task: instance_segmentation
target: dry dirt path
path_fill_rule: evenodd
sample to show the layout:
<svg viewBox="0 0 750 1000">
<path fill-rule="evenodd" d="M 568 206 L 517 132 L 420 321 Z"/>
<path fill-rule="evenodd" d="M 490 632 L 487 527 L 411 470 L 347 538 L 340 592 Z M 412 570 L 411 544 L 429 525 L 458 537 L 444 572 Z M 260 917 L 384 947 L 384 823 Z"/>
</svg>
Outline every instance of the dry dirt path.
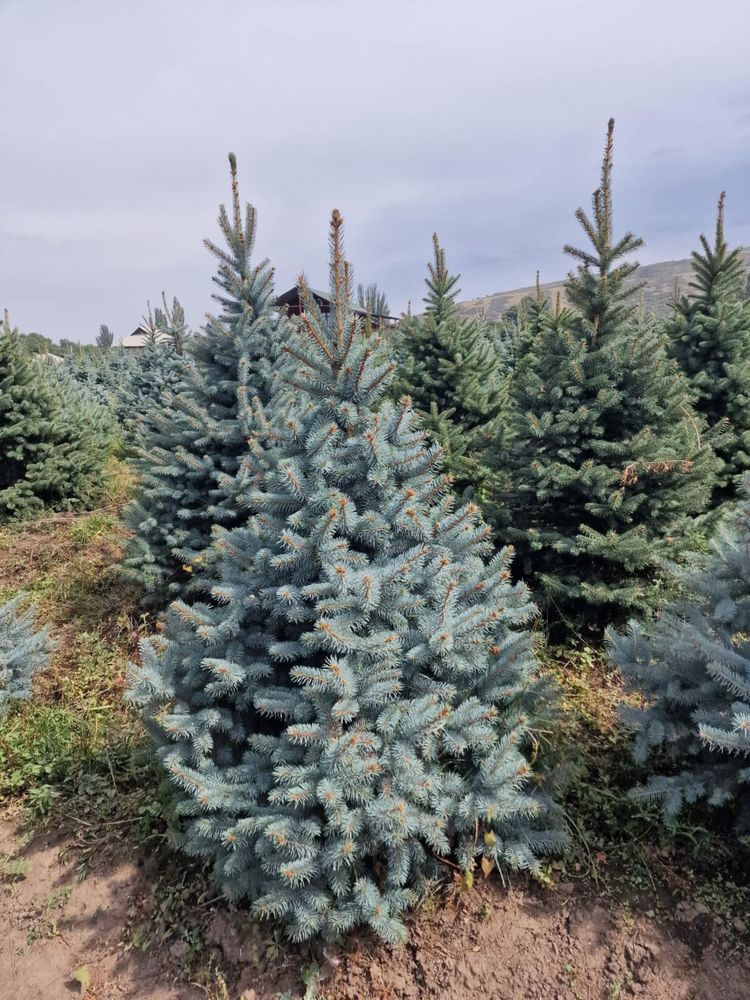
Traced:
<svg viewBox="0 0 750 1000">
<path fill-rule="evenodd" d="M 507 891 L 494 881 L 424 913 L 412 925 L 408 945 L 391 950 L 360 938 L 339 955 L 328 950 L 270 953 L 256 929 L 218 905 L 207 912 L 205 928 L 211 966 L 225 977 L 227 992 L 205 985 L 199 988 L 179 979 L 179 945 L 151 950 L 127 949 L 125 929 L 153 879 L 137 856 L 110 857 L 81 881 L 64 837 L 39 838 L 22 848 L 16 823 L 7 818 L 0 823 L 0 853 L 22 860 L 18 874 L 0 879 L 0 1000 L 63 1000 L 82 995 L 88 1000 L 272 1000 L 288 989 L 292 996 L 314 1000 L 426 1000 L 431 997 L 446 1000 L 619 1000 L 635 996 L 652 1000 L 747 1000 L 750 996 L 750 956 L 730 937 L 720 919 L 700 906 L 681 906 L 670 916 L 661 911 L 631 916 L 627 908 L 605 905 L 567 885 L 545 892 L 518 888 Z M 90 976 L 89 990 L 83 990 L 73 974 L 85 966 Z M 307 969 L 309 986 L 306 993 L 299 973 Z M 317 961 L 321 973 L 309 979 Z"/>
</svg>

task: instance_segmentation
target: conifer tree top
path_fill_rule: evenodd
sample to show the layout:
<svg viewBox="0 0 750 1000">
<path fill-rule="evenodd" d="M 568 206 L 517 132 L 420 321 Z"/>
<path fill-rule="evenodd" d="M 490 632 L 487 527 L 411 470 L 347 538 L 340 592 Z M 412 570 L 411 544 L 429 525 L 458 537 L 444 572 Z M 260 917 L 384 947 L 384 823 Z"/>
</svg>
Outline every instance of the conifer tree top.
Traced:
<svg viewBox="0 0 750 1000">
<path fill-rule="evenodd" d="M 750 302 L 743 298 L 745 271 L 740 248 L 729 250 L 724 233 L 725 196 L 722 191 L 718 202 L 713 246 L 704 234 L 700 238 L 700 249 L 692 253 L 692 276 L 687 295 L 675 296 L 672 313 L 665 327 L 670 343 L 670 350 L 695 392 L 695 406 L 717 432 L 716 451 L 723 464 L 712 497 L 712 506 L 717 509 L 723 502 L 737 500 L 740 475 L 750 468 L 750 413 L 747 402 L 750 385 Z"/>
<path fill-rule="evenodd" d="M 446 264 L 445 249 L 440 245 L 437 233 L 433 233 L 433 261 L 428 264 L 428 275 L 425 281 L 428 291 L 424 299 L 428 313 L 434 316 L 436 324 L 440 323 L 457 314 L 455 300 L 461 289 L 456 287 L 461 275 L 451 275 Z"/>
<path fill-rule="evenodd" d="M 230 166 L 232 201 L 232 213 L 231 220 L 225 204 L 220 205 L 218 223 L 228 248 L 224 249 L 208 238 L 204 240 L 204 245 L 218 260 L 217 274 L 212 278 L 221 290 L 212 296 L 223 306 L 222 320 L 232 323 L 242 316 L 250 321 L 259 315 L 269 304 L 273 295 L 273 270 L 267 257 L 256 264 L 252 263 L 256 236 L 257 214 L 253 205 L 246 203 L 243 217 L 239 189 L 236 155 L 230 152 L 228 157 Z"/>
<path fill-rule="evenodd" d="M 591 243 L 592 250 L 579 249 L 567 243 L 563 250 L 579 262 L 577 273 L 569 275 L 566 287 L 567 299 L 591 325 L 590 336 L 595 340 L 610 329 L 617 328 L 634 308 L 630 301 L 640 286 L 625 287 L 625 281 L 637 270 L 638 264 L 631 262 L 616 263 L 643 245 L 643 241 L 628 231 L 618 241 L 613 237 L 612 177 L 614 138 L 614 118 L 608 122 L 600 185 L 593 193 L 591 218 L 581 207 L 574 214 Z"/>
<path fill-rule="evenodd" d="M 285 345 L 284 350 L 298 361 L 297 369 L 287 376 L 287 382 L 315 397 L 332 395 L 344 401 L 349 400 L 367 406 L 383 393 L 396 368 L 396 362 L 378 360 L 378 352 L 382 342 L 379 336 L 372 340 L 357 335 L 358 329 L 353 317 L 351 303 L 351 268 L 344 255 L 343 238 L 343 220 L 339 210 L 333 210 L 329 231 L 329 241 L 331 258 L 330 289 L 333 322 L 326 323 L 304 275 L 300 275 L 298 283 L 304 307 L 301 320 L 308 335 L 307 350 L 298 341 Z"/>
<path fill-rule="evenodd" d="M 714 306 L 724 297 L 738 298 L 741 296 L 744 270 L 740 246 L 730 252 L 724 234 L 724 216 L 726 196 L 723 190 L 719 196 L 713 246 L 709 242 L 705 234 L 701 234 L 700 241 L 703 252 L 692 251 L 694 278 L 689 284 L 690 299 L 704 309 Z"/>
</svg>

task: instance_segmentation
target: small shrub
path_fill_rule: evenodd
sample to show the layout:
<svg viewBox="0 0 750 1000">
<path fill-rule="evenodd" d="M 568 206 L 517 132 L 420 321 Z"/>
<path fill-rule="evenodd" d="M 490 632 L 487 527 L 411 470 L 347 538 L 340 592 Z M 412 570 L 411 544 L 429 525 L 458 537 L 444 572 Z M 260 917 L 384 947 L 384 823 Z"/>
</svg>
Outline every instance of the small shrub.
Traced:
<svg viewBox="0 0 750 1000">
<path fill-rule="evenodd" d="M 32 682 L 35 673 L 47 664 L 53 646 L 47 629 L 35 629 L 35 614 L 33 608 L 22 610 L 26 595 L 20 594 L 0 607 L 0 717 L 4 714 L 12 701 L 27 699 L 31 696 Z"/>
<path fill-rule="evenodd" d="M 735 810 L 742 831 L 750 830 L 750 499 L 746 500 L 734 519 L 719 534 L 713 545 L 713 554 L 705 567 L 685 579 L 687 594 L 647 627 L 632 623 L 626 633 L 610 635 L 611 656 L 631 688 L 644 694 L 645 706 L 625 711 L 625 720 L 636 730 L 635 759 L 650 763 L 656 773 L 634 793 L 639 797 L 660 802 L 667 816 L 675 816 L 690 804 L 702 799 L 711 806 L 729 806 Z M 750 478 L 746 477 L 745 489 L 750 488 Z"/>
</svg>

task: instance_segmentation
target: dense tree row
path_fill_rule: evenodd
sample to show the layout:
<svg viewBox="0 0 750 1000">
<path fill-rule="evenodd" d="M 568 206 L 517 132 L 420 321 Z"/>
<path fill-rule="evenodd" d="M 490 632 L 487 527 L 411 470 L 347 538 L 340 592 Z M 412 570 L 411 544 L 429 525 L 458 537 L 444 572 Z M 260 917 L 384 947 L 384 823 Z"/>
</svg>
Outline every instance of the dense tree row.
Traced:
<svg viewBox="0 0 750 1000">
<path fill-rule="evenodd" d="M 722 195 L 713 245 L 702 236 L 691 286 L 664 321 L 638 309 L 634 234 L 615 235 L 612 198 L 613 122 L 591 213 L 576 212 L 588 244 L 565 248 L 575 262 L 562 302 L 549 303 L 539 291 L 495 324 L 462 315 L 443 247 L 435 236 L 423 314 L 404 316 L 396 332 L 378 328 L 388 302 L 374 285 L 354 291 L 338 212 L 331 219 L 330 305 L 323 307 L 300 278 L 304 313 L 293 320 L 275 305 L 271 265 L 254 261 L 255 212 L 239 200 L 235 160 L 231 155 L 232 207 L 220 210 L 221 245 L 206 242 L 217 264 L 219 314 L 189 338 L 178 302 L 148 318 L 155 335 L 132 373 L 102 331 L 98 363 L 68 364 L 68 376 L 102 413 L 112 409 L 126 424 L 136 410 L 138 492 L 126 517 L 133 536 L 123 566 L 164 621 L 157 639 L 143 644 L 129 693 L 155 737 L 159 757 L 174 786 L 181 841 L 186 851 L 211 861 L 225 893 L 250 900 L 256 914 L 283 920 L 293 938 L 336 937 L 363 922 L 391 941 L 403 935 L 400 914 L 449 858 L 465 867 L 534 868 L 564 843 L 559 815 L 534 776 L 535 732 L 546 712 L 530 630 L 539 602 L 544 633 L 556 641 L 608 643 L 612 659 L 645 703 L 623 720 L 636 731 L 636 755 L 654 771 L 636 794 L 661 800 L 669 814 L 700 798 L 747 812 L 750 741 L 750 661 L 746 652 L 750 599 L 750 501 L 738 506 L 741 477 L 750 464 L 750 313 L 740 255 L 724 239 Z M 6 332 L 6 399 L 26 415 L 37 371 Z M 117 383 L 133 395 L 118 404 Z M 39 504 L 63 501 L 39 492 Z"/>
<path fill-rule="evenodd" d="M 552 307 L 542 296 L 527 301 L 492 332 L 484 324 L 458 316 L 451 294 L 458 278 L 449 276 L 437 240 L 435 262 L 430 268 L 427 312 L 403 323 L 401 389 L 412 394 L 436 440 L 442 444 L 460 490 L 470 486 L 495 528 L 497 540 L 516 546 L 515 573 L 531 584 L 553 634 L 600 637 L 608 624 L 624 624 L 632 614 L 645 615 L 662 603 L 673 565 L 685 562 L 702 541 L 721 504 L 736 499 L 738 478 L 746 465 L 747 422 L 750 418 L 750 305 L 744 298 L 740 251 L 729 252 L 723 237 L 723 199 L 713 248 L 702 237 L 703 253 L 694 255 L 695 281 L 665 323 L 637 308 L 636 265 L 627 259 L 642 243 L 630 233 L 615 238 L 612 207 L 612 126 L 610 122 L 600 184 L 593 198 L 593 214 L 575 213 L 591 247 L 565 249 L 579 265 L 565 285 L 565 305 Z"/>
<path fill-rule="evenodd" d="M 146 346 L 133 351 L 118 349 L 111 350 L 99 341 L 111 339 L 112 335 L 106 326 L 102 326 L 97 342 L 100 349 L 92 350 L 75 349 L 67 352 L 58 370 L 76 384 L 81 393 L 111 413 L 125 445 L 129 448 L 138 443 L 151 410 L 166 405 L 167 398 L 178 389 L 189 361 L 186 349 L 191 341 L 183 310 L 176 298 L 169 307 L 164 297 L 163 308 L 148 311 L 141 324 Z"/>
<path fill-rule="evenodd" d="M 390 940 L 403 934 L 399 914 L 442 858 L 528 868 L 563 842 L 553 805 L 533 790 L 527 750 L 540 712 L 528 627 L 533 615 L 523 580 L 530 581 L 550 635 L 599 641 L 608 626 L 613 658 L 652 703 L 624 721 L 637 729 L 639 758 L 666 744 L 677 763 L 638 793 L 662 798 L 669 811 L 702 796 L 714 802 L 743 801 L 750 672 L 742 643 L 749 560 L 741 542 L 724 540 L 701 576 L 684 575 L 735 498 L 744 463 L 746 350 L 750 327 L 738 257 L 724 245 L 721 208 L 715 244 L 695 256 L 695 285 L 665 323 L 636 308 L 631 255 L 641 240 L 613 234 L 611 122 L 592 214 L 576 213 L 591 247 L 567 249 L 579 265 L 566 284 L 564 307 L 537 295 L 497 325 L 460 315 L 456 282 L 436 237 L 423 314 L 404 316 L 396 335 L 377 330 L 374 291 L 354 309 L 338 214 L 333 219 L 330 312 L 305 291 L 303 317 L 291 323 L 273 309 L 268 265 L 250 266 L 253 225 L 241 226 L 234 174 L 234 216 L 219 219 L 229 251 L 218 251 L 224 315 L 209 322 L 193 372 L 197 380 L 163 422 L 144 460 L 139 523 L 150 508 L 172 561 L 169 594 L 179 594 L 157 643 L 144 645 L 130 695 L 154 727 L 162 761 L 176 786 L 184 847 L 214 862 L 217 879 L 229 895 L 250 898 L 257 914 L 283 919 L 293 937 L 338 936 L 362 921 Z M 227 388 L 218 425 L 206 386 Z M 683 597 L 652 624 L 651 615 L 682 588 Z M 187 584 L 202 566 L 201 596 Z M 750 507 L 737 515 L 742 539 Z M 258 280 L 265 295 L 251 301 Z"/>
<path fill-rule="evenodd" d="M 114 432 L 113 423 L 107 411 L 78 392 L 68 380 L 32 358 L 23 346 L 17 331 L 11 327 L 6 313 L 0 333 L 0 519 L 25 517 L 40 512 L 45 508 L 77 508 L 96 497 L 103 487 L 103 469 Z"/>
<path fill-rule="evenodd" d="M 693 280 L 666 320 L 647 315 L 633 303 L 639 286 L 631 279 L 637 266 L 624 259 L 641 245 L 630 233 L 616 239 L 612 221 L 612 122 L 610 122 L 600 185 L 593 197 L 593 214 L 575 213 L 591 245 L 584 249 L 565 247 L 579 264 L 566 283 L 564 308 L 536 296 L 498 324 L 494 368 L 476 365 L 484 386 L 505 375 L 509 394 L 500 416 L 488 421 L 478 437 L 473 420 L 453 427 L 455 377 L 441 383 L 418 363 L 424 351 L 419 335 L 435 322 L 436 309 L 405 327 L 408 358 L 402 369 L 417 385 L 413 395 L 431 394 L 430 425 L 451 456 L 450 438 L 457 434 L 474 469 L 473 483 L 500 540 L 516 545 L 515 573 L 530 582 L 544 612 L 548 635 L 557 638 L 597 640 L 608 627 L 611 654 L 632 687 L 646 695 L 645 708 L 624 714 L 624 722 L 636 731 L 636 759 L 661 769 L 636 794 L 661 801 L 670 816 L 697 799 L 735 807 L 746 831 L 750 806 L 750 663 L 747 650 L 747 606 L 750 601 L 750 504 L 735 510 L 742 474 L 748 467 L 750 407 L 750 303 L 739 249 L 729 251 L 724 235 L 724 194 L 720 198 L 713 244 L 701 236 L 701 250 L 693 254 Z M 467 355 L 458 331 L 440 339 L 442 371 Z M 700 554 L 721 520 L 708 563 Z M 635 615 L 625 633 L 616 631 Z"/>
</svg>

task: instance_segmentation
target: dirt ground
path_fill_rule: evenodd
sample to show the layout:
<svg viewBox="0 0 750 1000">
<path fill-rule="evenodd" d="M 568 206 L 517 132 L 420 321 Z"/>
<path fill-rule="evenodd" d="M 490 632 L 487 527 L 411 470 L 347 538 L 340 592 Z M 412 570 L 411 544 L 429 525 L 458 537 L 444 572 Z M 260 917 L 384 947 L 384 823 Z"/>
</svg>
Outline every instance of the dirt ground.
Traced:
<svg viewBox="0 0 750 1000">
<path fill-rule="evenodd" d="M 18 850 L 16 823 L 5 820 L 0 827 L 0 851 L 7 855 L 14 854 L 25 862 L 23 876 L 7 875 L 0 885 L 0 1000 L 60 1000 L 82 994 L 94 1000 L 117 1000 L 136 997 L 151 1000 L 181 1000 L 203 995 L 192 988 L 172 987 L 164 978 L 163 962 L 140 953 L 131 958 L 123 949 L 122 933 L 126 924 L 128 907 L 144 876 L 135 861 L 125 859 L 80 881 L 74 858 L 66 858 L 65 840 L 37 840 Z M 87 994 L 73 974 L 86 966 L 92 978 Z"/>
<path fill-rule="evenodd" d="M 183 941 L 134 948 L 132 928 L 157 874 L 137 855 L 94 857 L 91 871 L 83 880 L 65 834 L 40 837 L 25 845 L 15 820 L 6 817 L 0 824 L 0 851 L 6 859 L 0 886 L 0 1000 L 63 1000 L 80 995 L 90 1000 L 188 1000 L 270 1000 L 284 994 L 309 1000 L 404 1000 L 492 998 L 499 1000 L 615 1000 L 632 997 L 668 1000 L 744 1000 L 750 997 L 750 956 L 726 922 L 699 904 L 668 905 L 633 916 L 626 906 L 603 903 L 567 883 L 548 890 L 521 885 L 507 890 L 494 878 L 469 892 L 428 904 L 411 924 L 408 944 L 392 950 L 360 936 L 339 953 L 334 949 L 289 949 L 214 899 L 206 909 L 203 923 L 213 979 L 192 985 L 182 963 L 186 946 Z"/>
</svg>

